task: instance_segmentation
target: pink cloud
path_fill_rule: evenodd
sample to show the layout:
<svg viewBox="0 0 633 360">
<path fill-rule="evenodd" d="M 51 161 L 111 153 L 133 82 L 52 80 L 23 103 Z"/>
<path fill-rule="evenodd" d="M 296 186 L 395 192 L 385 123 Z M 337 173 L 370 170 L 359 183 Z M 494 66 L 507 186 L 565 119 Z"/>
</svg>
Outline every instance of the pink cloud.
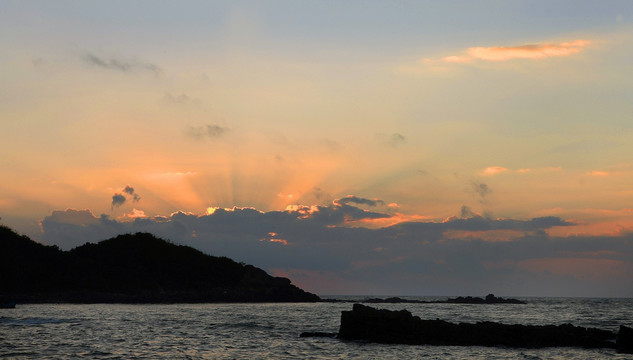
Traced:
<svg viewBox="0 0 633 360">
<path fill-rule="evenodd" d="M 552 57 L 570 56 L 583 50 L 591 42 L 587 40 L 577 40 L 575 41 L 556 44 L 538 44 L 504 47 L 474 47 L 467 49 L 468 58 L 488 61 L 505 61 L 515 59 L 526 59 L 537 60 Z"/>
<path fill-rule="evenodd" d="M 592 42 L 580 39 L 573 41 L 554 44 L 550 43 L 521 45 L 517 46 L 472 47 L 465 50 L 463 54 L 445 56 L 438 60 L 434 60 L 429 58 L 424 59 L 420 62 L 426 64 L 447 63 L 470 63 L 477 60 L 495 62 L 507 61 L 517 59 L 539 60 L 554 57 L 560 57 L 569 56 L 580 52 Z"/>
<path fill-rule="evenodd" d="M 490 166 L 492 167 L 488 167 L 482 171 L 482 175 L 493 175 L 509 171 L 508 169 L 503 167 L 497 166 Z"/>
</svg>

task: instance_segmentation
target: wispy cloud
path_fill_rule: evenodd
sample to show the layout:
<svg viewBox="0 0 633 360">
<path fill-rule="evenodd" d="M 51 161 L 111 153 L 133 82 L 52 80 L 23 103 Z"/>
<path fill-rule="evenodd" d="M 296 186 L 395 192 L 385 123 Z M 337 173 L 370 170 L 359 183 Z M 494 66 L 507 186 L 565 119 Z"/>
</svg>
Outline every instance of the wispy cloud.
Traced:
<svg viewBox="0 0 633 360">
<path fill-rule="evenodd" d="M 406 141 L 406 137 L 403 135 L 399 133 L 394 133 L 393 135 L 392 133 L 390 140 L 390 144 L 393 146 L 397 146 L 404 143 Z"/>
<path fill-rule="evenodd" d="M 170 93 L 165 93 L 164 98 L 165 101 L 169 103 L 181 104 L 185 104 L 191 102 L 192 99 L 186 94 L 174 95 Z"/>
<path fill-rule="evenodd" d="M 397 147 L 406 143 L 407 140 L 405 136 L 400 133 L 394 133 L 390 134 L 378 133 L 380 134 L 376 134 L 376 139 L 383 143 L 392 147 Z"/>
<path fill-rule="evenodd" d="M 203 126 L 192 126 L 187 129 L 187 134 L 188 136 L 197 140 L 201 140 L 205 138 L 213 139 L 223 137 L 229 129 L 216 124 L 210 124 Z"/>
<path fill-rule="evenodd" d="M 474 47 L 467 49 L 465 56 L 451 56 L 443 58 L 444 61 L 451 62 L 459 58 L 459 62 L 474 60 L 493 61 L 506 61 L 516 59 L 524 59 L 537 60 L 555 57 L 569 56 L 580 52 L 591 42 L 587 40 L 577 40 L 570 42 L 565 42 L 557 44 L 532 44 L 516 46 L 484 47 Z"/>
<path fill-rule="evenodd" d="M 87 64 L 101 68 L 128 73 L 137 70 L 142 70 L 149 71 L 158 76 L 163 70 L 155 64 L 134 59 L 126 59 L 111 57 L 109 58 L 101 57 L 91 53 L 84 53 L 81 57 Z"/>
<path fill-rule="evenodd" d="M 460 64 L 475 64 L 479 62 L 503 62 L 515 60 L 540 60 L 557 57 L 564 57 L 573 55 L 581 52 L 591 44 L 591 41 L 582 39 L 572 41 L 556 43 L 541 43 L 510 46 L 472 47 L 466 49 L 457 54 L 450 55 L 436 58 L 425 58 L 421 59 L 415 64 L 400 66 L 399 70 L 406 73 L 410 73 L 419 74 L 428 72 L 441 73 L 451 70 L 451 65 Z"/>
<path fill-rule="evenodd" d="M 478 175 L 485 176 L 491 176 L 508 173 L 526 174 L 540 172 L 538 173 L 547 172 L 559 172 L 563 170 L 561 166 L 555 167 L 552 166 L 548 167 L 531 169 L 533 168 L 522 168 L 514 170 L 499 166 L 490 166 L 480 171 Z M 591 175 L 604 175 L 599 172 L 594 171 L 587 174 Z"/>
<path fill-rule="evenodd" d="M 470 185 L 471 185 L 471 190 L 479 197 L 479 201 L 482 203 L 486 203 L 487 201 L 487 197 L 492 191 L 490 188 L 487 184 L 476 181 L 472 181 Z"/>
<path fill-rule="evenodd" d="M 384 201 L 377 199 L 372 199 L 374 200 L 362 198 L 352 195 L 348 195 L 348 196 L 335 200 L 334 203 L 336 205 L 346 205 L 352 203 L 360 205 L 367 205 L 372 206 L 383 205 Z"/>
<path fill-rule="evenodd" d="M 481 175 L 495 175 L 501 173 L 506 172 L 509 170 L 507 168 L 499 166 L 490 166 L 492 167 L 488 167 L 481 172 Z"/>
</svg>

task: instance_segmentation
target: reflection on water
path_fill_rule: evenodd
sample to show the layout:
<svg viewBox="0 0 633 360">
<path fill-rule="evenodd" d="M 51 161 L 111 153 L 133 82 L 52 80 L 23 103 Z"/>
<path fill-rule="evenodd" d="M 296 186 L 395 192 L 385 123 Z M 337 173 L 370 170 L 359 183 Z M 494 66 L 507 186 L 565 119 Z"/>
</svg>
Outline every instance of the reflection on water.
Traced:
<svg viewBox="0 0 633 360">
<path fill-rule="evenodd" d="M 387 345 L 346 342 L 328 338 L 298 338 L 302 331 L 337 332 L 341 311 L 351 309 L 352 303 L 318 303 L 314 304 L 185 304 L 163 305 L 20 305 L 15 309 L 0 310 L 0 357 L 23 359 L 62 359 L 79 357 L 97 359 L 131 358 L 142 359 L 169 358 L 173 359 L 294 358 L 364 358 L 508 359 L 536 359 L 601 358 L 622 359 L 629 358 L 607 349 L 589 350 L 570 348 L 539 349 L 535 350 L 473 347 L 450 347 Z M 375 304 L 371 306 L 395 310 L 406 309 L 426 320 L 438 318 L 453 322 L 473 322 L 487 320 L 502 322 L 539 325 L 569 323 L 580 326 L 601 328 L 616 331 L 620 324 L 633 325 L 633 299 L 527 299 L 528 305 L 410 304 Z"/>
</svg>

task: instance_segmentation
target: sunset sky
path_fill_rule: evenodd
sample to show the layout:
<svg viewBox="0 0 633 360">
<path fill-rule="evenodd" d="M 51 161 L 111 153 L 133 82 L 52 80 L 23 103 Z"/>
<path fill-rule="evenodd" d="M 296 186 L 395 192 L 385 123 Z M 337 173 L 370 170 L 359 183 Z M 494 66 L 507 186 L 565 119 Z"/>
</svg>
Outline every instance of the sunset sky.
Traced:
<svg viewBox="0 0 633 360">
<path fill-rule="evenodd" d="M 464 295 L 567 296 L 633 296 L 633 1 L 91 1 L 0 1 L 0 222 L 41 242 L 66 249 L 126 232 L 148 231 L 167 239 L 261 267 L 317 294 Z"/>
</svg>

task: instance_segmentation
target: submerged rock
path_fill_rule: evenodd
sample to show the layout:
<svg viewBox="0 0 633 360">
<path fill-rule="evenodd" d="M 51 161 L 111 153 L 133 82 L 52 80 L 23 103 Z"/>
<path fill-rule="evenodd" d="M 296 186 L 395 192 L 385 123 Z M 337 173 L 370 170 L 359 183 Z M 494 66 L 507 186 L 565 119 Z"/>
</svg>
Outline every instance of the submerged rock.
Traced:
<svg viewBox="0 0 633 360">
<path fill-rule="evenodd" d="M 338 338 L 344 340 L 358 340 L 381 343 L 402 344 L 454 345 L 473 346 L 501 346 L 527 348 L 558 347 L 607 348 L 615 348 L 615 342 L 616 334 L 610 331 L 593 328 L 584 328 L 569 324 L 537 326 L 533 325 L 509 325 L 493 322 L 462 323 L 456 324 L 447 322 L 439 319 L 433 320 L 423 320 L 406 310 L 394 311 L 374 308 L 359 304 L 354 304 L 352 311 L 343 311 Z M 630 350 L 630 333 L 625 333 L 621 341 L 623 349 L 628 344 Z"/>
</svg>

